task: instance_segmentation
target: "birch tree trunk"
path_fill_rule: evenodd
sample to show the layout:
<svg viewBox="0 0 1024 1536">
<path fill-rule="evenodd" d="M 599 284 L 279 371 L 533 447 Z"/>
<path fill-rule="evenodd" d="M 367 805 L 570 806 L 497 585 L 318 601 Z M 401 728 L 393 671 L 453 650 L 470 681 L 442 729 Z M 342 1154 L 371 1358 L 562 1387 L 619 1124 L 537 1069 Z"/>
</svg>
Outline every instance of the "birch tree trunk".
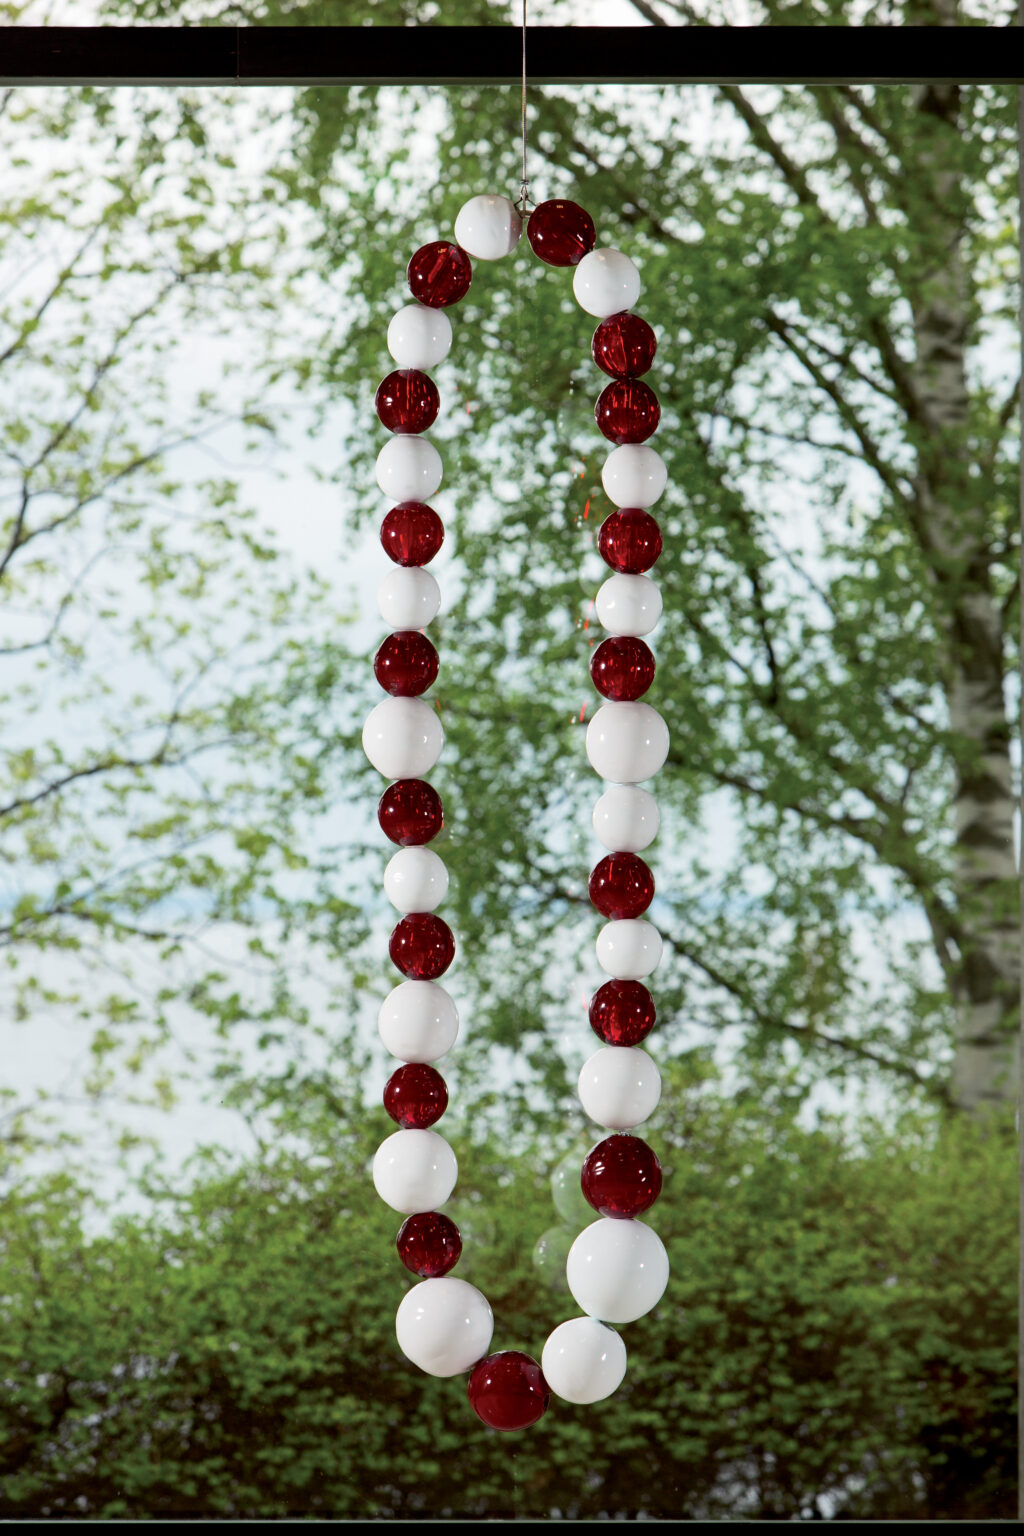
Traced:
<svg viewBox="0 0 1024 1536">
<path fill-rule="evenodd" d="M 949 940 L 958 1028 L 951 1084 L 954 1103 L 973 1113 L 1015 1100 L 1019 1066 L 1017 1042 L 1020 993 L 1017 940 L 1019 895 L 1013 835 L 1014 800 L 1006 690 L 1007 645 L 1002 607 L 992 589 L 990 522 L 967 450 L 969 406 L 965 353 L 972 322 L 972 293 L 962 247 L 968 206 L 957 167 L 956 147 L 960 137 L 960 87 L 955 84 L 932 83 L 916 88 L 916 104 L 922 116 L 921 153 L 916 168 L 923 218 L 915 223 L 926 241 L 914 300 L 915 362 L 912 369 L 918 461 L 914 515 L 916 531 L 934 577 L 946 634 L 945 690 L 956 759 L 954 885 L 957 928 Z M 933 0 L 914 21 L 950 26 L 958 20 L 955 0 Z"/>
</svg>

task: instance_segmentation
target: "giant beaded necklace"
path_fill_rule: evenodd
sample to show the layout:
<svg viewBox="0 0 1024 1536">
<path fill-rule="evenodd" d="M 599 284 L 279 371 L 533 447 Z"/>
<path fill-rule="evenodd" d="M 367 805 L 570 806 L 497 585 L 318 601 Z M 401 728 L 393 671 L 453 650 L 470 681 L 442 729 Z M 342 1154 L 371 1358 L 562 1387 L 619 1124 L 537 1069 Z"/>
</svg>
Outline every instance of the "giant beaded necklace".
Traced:
<svg viewBox="0 0 1024 1536">
<path fill-rule="evenodd" d="M 457 1158 L 434 1126 L 448 1106 L 447 1086 L 433 1064 L 454 1046 L 459 1024 L 455 1003 L 438 982 L 454 958 L 455 937 L 436 911 L 448 891 L 448 870 L 427 845 L 443 826 L 441 798 L 424 778 L 442 754 L 443 730 L 435 709 L 422 696 L 438 676 L 438 653 L 423 631 L 440 611 L 441 591 L 427 566 L 443 544 L 443 521 L 427 503 L 443 479 L 440 454 L 425 437 L 441 401 L 427 370 L 449 352 L 453 331 L 446 311 L 468 293 L 473 259 L 498 260 L 516 249 L 524 222 L 515 203 L 500 195 L 469 199 L 454 222 L 455 242 L 435 241 L 415 251 L 407 269 L 413 300 L 390 321 L 386 343 L 396 366 L 376 390 L 376 414 L 392 435 L 377 457 L 377 481 L 393 505 L 381 522 L 380 541 L 394 565 L 378 589 L 379 611 L 391 630 L 374 657 L 374 673 L 386 696 L 369 714 L 362 737 L 367 758 L 391 782 L 378 804 L 378 824 L 398 849 L 384 870 L 384 891 L 401 916 L 390 937 L 389 956 L 404 978 L 379 1009 L 379 1031 L 387 1051 L 402 1063 L 384 1087 L 384 1106 L 400 1128 L 383 1142 L 373 1160 L 373 1179 L 381 1199 L 406 1218 L 396 1238 L 401 1261 L 418 1279 L 397 1308 L 396 1330 L 400 1349 L 420 1369 L 442 1378 L 468 1373 L 468 1399 L 481 1420 L 497 1430 L 524 1429 L 543 1415 L 551 1393 L 576 1405 L 600 1401 L 616 1391 L 626 1372 L 626 1347 L 616 1329 L 654 1308 L 668 1283 L 668 1258 L 659 1236 L 638 1218 L 657 1200 L 663 1178 L 657 1156 L 633 1130 L 650 1116 L 660 1097 L 659 1069 L 640 1043 L 653 1027 L 656 1008 L 644 982 L 660 961 L 659 932 L 642 917 L 654 896 L 654 876 L 639 854 L 656 836 L 660 819 L 655 799 L 639 784 L 661 769 L 668 751 L 668 730 L 660 714 L 640 699 L 654 680 L 655 660 L 644 640 L 661 618 L 661 593 L 647 574 L 663 549 L 660 528 L 648 510 L 666 487 L 665 463 L 646 442 L 660 422 L 659 400 L 642 378 L 657 349 L 653 330 L 632 308 L 640 295 L 640 273 L 627 255 L 611 247 L 597 248 L 591 216 L 570 200 L 544 201 L 530 213 L 526 235 L 535 254 L 550 266 L 574 268 L 573 293 L 583 309 L 600 320 L 591 345 L 594 362 L 611 379 L 595 405 L 596 424 L 614 446 L 603 467 L 601 483 L 616 509 L 599 529 L 598 549 L 613 572 L 596 595 L 596 616 L 609 636 L 592 652 L 590 676 L 605 700 L 588 725 L 585 751 L 606 786 L 593 811 L 593 826 L 607 853 L 590 874 L 589 898 L 606 920 L 596 940 L 597 961 L 609 977 L 590 1002 L 589 1021 L 604 1045 L 583 1065 L 577 1089 L 586 1114 L 609 1134 L 583 1160 L 580 1187 L 599 1218 L 576 1237 L 565 1266 L 569 1290 L 584 1315 L 559 1323 L 545 1342 L 540 1362 L 517 1350 L 490 1353 L 493 1313 L 480 1289 L 450 1274 L 462 1252 L 457 1225 L 439 1210 L 456 1187 Z"/>
</svg>

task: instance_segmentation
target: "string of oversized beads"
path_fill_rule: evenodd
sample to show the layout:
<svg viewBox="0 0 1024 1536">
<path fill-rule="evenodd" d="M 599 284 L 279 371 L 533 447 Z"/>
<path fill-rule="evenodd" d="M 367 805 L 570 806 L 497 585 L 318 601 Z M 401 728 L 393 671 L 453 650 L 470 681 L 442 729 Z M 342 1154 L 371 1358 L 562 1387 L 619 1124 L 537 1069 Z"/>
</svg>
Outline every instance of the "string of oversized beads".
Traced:
<svg viewBox="0 0 1024 1536">
<path fill-rule="evenodd" d="M 453 336 L 447 311 L 468 293 L 474 260 L 497 260 L 516 249 L 523 227 L 516 205 L 502 196 L 476 196 L 463 206 L 454 225 L 455 242 L 437 241 L 415 251 L 407 270 L 413 301 L 393 315 L 386 340 L 396 367 L 378 387 L 375 408 L 390 436 L 377 458 L 377 484 L 393 504 L 383 519 L 379 538 L 394 566 L 378 588 L 379 613 L 391 630 L 374 658 L 374 673 L 386 696 L 369 714 L 362 737 L 366 756 L 390 782 L 377 807 L 381 829 L 398 848 L 384 871 L 384 891 L 401 916 L 390 938 L 389 956 L 403 977 L 381 1006 L 378 1029 L 387 1051 L 401 1062 L 384 1089 L 384 1105 L 399 1128 L 377 1149 L 372 1174 L 381 1199 L 406 1218 L 396 1237 L 400 1260 L 419 1279 L 399 1305 L 395 1329 L 402 1352 L 425 1372 L 445 1378 L 468 1372 L 468 1398 L 481 1421 L 498 1430 L 523 1429 L 542 1417 L 552 1393 L 574 1404 L 594 1403 L 614 1393 L 626 1373 L 626 1347 L 614 1326 L 637 1320 L 657 1304 L 668 1281 L 668 1259 L 658 1234 L 639 1219 L 659 1196 L 663 1173 L 654 1151 L 634 1131 L 656 1109 L 661 1076 L 641 1044 L 655 1023 L 655 1004 L 644 982 L 660 962 L 659 932 L 643 916 L 655 895 L 653 875 L 640 855 L 658 833 L 659 813 L 653 796 L 641 787 L 666 761 L 669 734 L 661 716 L 641 699 L 654 679 L 655 661 L 645 639 L 661 618 L 661 597 L 648 573 L 663 549 L 660 528 L 649 510 L 665 488 L 666 466 L 647 440 L 658 427 L 661 407 L 642 377 L 651 367 L 657 343 L 650 325 L 632 310 L 641 292 L 638 268 L 621 250 L 596 247 L 594 222 L 569 200 L 542 202 L 528 217 L 527 234 L 534 253 L 550 266 L 574 268 L 573 288 L 580 307 L 600 320 L 591 345 L 594 362 L 611 379 L 596 402 L 596 424 L 614 446 L 602 470 L 602 484 L 615 509 L 600 528 L 599 550 L 612 572 L 596 596 L 596 615 L 608 635 L 592 653 L 590 675 L 603 700 L 585 733 L 588 759 L 607 786 L 594 807 L 593 827 L 608 852 L 589 877 L 590 900 L 606 921 L 597 938 L 597 961 L 609 977 L 590 1002 L 589 1022 L 603 1044 L 579 1073 L 579 1096 L 587 1116 L 610 1133 L 591 1150 L 583 1163 L 580 1187 L 599 1217 L 578 1236 L 567 1257 L 567 1286 L 583 1314 L 557 1325 L 544 1345 L 540 1363 L 520 1351 L 491 1352 L 493 1310 L 478 1288 L 450 1274 L 462 1252 L 456 1224 L 438 1209 L 451 1197 L 458 1173 L 454 1151 L 433 1128 L 448 1106 L 447 1086 L 434 1064 L 453 1047 L 460 1027 L 456 1006 L 439 981 L 455 957 L 455 937 L 436 910 L 446 897 L 449 874 L 428 845 L 444 825 L 441 798 L 424 777 L 440 758 L 444 738 L 437 712 L 423 696 L 438 677 L 438 653 L 424 631 L 440 610 L 441 590 L 427 567 L 442 545 L 445 529 L 428 501 L 442 483 L 442 458 L 423 434 L 437 419 L 440 396 L 427 371 L 447 357 Z"/>
</svg>

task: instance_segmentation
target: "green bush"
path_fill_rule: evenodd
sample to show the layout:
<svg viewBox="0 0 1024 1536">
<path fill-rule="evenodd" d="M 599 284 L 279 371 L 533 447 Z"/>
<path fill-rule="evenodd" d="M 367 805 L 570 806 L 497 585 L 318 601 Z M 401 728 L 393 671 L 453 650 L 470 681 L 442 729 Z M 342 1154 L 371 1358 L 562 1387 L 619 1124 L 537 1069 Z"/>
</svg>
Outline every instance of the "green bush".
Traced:
<svg viewBox="0 0 1024 1536">
<path fill-rule="evenodd" d="M 1014 1514 L 1015 1163 L 1012 1134 L 908 1116 L 895 1130 L 804 1129 L 784 1099 L 733 1102 L 691 1065 L 668 1068 L 667 1110 L 648 1130 L 667 1171 L 665 1194 L 650 1216 L 671 1251 L 672 1279 L 660 1307 L 626 1330 L 628 1378 L 613 1399 L 585 1410 L 554 1401 L 542 1422 L 522 1436 L 498 1436 L 473 1418 L 462 1379 L 434 1381 L 403 1360 L 393 1336 L 394 1309 L 409 1282 L 391 1246 L 399 1219 L 375 1197 L 367 1165 L 388 1124 L 381 1110 L 364 1111 L 320 1146 L 207 1176 L 148 1220 L 121 1221 L 110 1236 L 83 1237 L 76 1189 L 64 1178 L 11 1197 L 0 1242 L 0 1457 L 2 1517 L 362 1517 L 593 1516 L 953 1518 Z M 496 1310 L 494 1346 L 539 1353 L 550 1327 L 579 1310 L 533 1267 L 535 1240 L 554 1223 L 548 1176 L 563 1148 L 536 1146 L 513 1166 L 503 1148 L 452 1135 L 462 1168 L 457 1205 L 467 1247 L 457 1272 L 482 1287 Z"/>
</svg>

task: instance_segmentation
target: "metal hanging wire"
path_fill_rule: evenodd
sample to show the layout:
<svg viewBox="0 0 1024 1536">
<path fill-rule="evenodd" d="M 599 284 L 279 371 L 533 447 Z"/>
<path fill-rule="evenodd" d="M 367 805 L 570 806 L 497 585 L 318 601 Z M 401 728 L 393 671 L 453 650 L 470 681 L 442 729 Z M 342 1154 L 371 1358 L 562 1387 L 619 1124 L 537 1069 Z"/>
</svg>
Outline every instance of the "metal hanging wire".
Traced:
<svg viewBox="0 0 1024 1536">
<path fill-rule="evenodd" d="M 527 175 L 527 94 L 526 71 L 526 46 L 527 0 L 523 0 L 521 32 L 522 36 L 521 63 L 521 121 L 522 155 L 520 193 L 519 198 L 516 204 L 521 216 L 525 217 L 528 204 L 532 203 L 529 197 L 529 185 Z"/>
</svg>

